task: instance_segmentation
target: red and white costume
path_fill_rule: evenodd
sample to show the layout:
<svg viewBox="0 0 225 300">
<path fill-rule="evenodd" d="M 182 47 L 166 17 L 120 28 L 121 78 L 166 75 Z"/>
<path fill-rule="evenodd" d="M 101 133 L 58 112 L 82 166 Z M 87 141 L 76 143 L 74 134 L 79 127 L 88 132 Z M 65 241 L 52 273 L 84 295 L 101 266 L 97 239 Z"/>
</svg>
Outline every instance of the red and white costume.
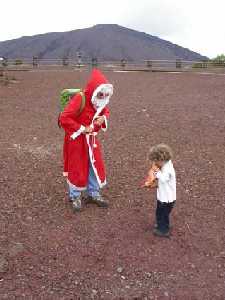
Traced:
<svg viewBox="0 0 225 300">
<path fill-rule="evenodd" d="M 113 87 L 108 82 L 104 75 L 97 69 L 94 69 L 92 72 L 89 80 L 84 91 L 85 97 L 86 99 L 84 108 L 80 115 L 77 115 L 81 105 L 82 98 L 80 94 L 75 95 L 70 101 L 61 114 L 60 119 L 60 125 L 64 128 L 65 132 L 64 147 L 63 151 L 64 157 L 64 176 L 67 176 L 67 179 L 69 186 L 79 191 L 85 190 L 87 186 L 89 173 L 89 163 L 91 163 L 100 188 L 106 184 L 106 178 L 104 164 L 102 157 L 100 144 L 96 136 L 100 129 L 107 130 L 107 119 L 109 116 L 109 111 L 106 105 L 108 104 L 109 99 L 113 92 Z M 107 91 L 108 98 L 101 100 L 101 106 L 96 105 L 98 101 L 96 98 L 97 93 Z M 95 118 L 99 116 L 104 116 L 105 122 L 100 126 L 94 123 Z M 93 126 L 93 134 L 85 134 L 84 131 L 86 126 Z"/>
</svg>

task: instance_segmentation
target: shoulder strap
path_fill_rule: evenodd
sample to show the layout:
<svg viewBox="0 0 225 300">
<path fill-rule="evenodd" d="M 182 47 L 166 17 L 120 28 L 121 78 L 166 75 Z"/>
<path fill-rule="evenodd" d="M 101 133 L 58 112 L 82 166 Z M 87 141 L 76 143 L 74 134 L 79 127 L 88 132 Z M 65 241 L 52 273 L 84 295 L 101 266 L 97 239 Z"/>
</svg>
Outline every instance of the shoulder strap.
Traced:
<svg viewBox="0 0 225 300">
<path fill-rule="evenodd" d="M 82 98 L 80 108 L 77 115 L 79 116 L 83 110 L 85 106 L 85 101 L 86 101 L 84 92 L 82 91 L 79 92 Z"/>
</svg>

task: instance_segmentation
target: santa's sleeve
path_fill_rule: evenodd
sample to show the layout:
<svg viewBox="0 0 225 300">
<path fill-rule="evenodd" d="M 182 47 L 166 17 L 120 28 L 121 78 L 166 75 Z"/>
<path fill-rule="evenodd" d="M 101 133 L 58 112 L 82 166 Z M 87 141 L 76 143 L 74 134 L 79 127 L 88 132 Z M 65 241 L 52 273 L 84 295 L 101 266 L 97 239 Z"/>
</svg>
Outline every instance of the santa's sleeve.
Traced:
<svg viewBox="0 0 225 300">
<path fill-rule="evenodd" d="M 97 125 L 94 121 L 94 126 L 93 130 L 94 132 L 98 132 L 101 128 L 104 131 L 108 130 L 107 129 L 107 120 L 109 116 L 109 110 L 106 106 L 101 112 L 99 116 L 103 116 L 104 117 L 104 121 L 102 125 L 101 126 Z"/>
<path fill-rule="evenodd" d="M 67 105 L 62 113 L 61 113 L 59 118 L 60 124 L 64 129 L 66 133 L 67 133 L 71 136 L 73 135 L 74 138 L 79 135 L 84 131 L 85 127 L 81 124 L 77 122 L 77 116 L 80 110 L 82 100 L 82 96 L 79 94 L 78 94 L 74 96 Z"/>
<path fill-rule="evenodd" d="M 103 116 L 104 116 L 105 121 L 104 122 L 101 126 L 101 127 L 103 131 L 106 131 L 108 127 L 108 123 L 107 121 L 109 117 L 109 113 L 110 115 L 108 107 L 106 106 L 103 110 L 101 114 Z"/>
</svg>

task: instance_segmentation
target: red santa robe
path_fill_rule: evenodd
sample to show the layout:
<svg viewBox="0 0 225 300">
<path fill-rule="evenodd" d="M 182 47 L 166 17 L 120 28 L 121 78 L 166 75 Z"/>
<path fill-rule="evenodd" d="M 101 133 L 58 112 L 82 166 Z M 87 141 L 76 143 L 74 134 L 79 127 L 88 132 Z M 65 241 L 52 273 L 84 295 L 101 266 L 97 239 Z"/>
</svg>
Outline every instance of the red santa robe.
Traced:
<svg viewBox="0 0 225 300">
<path fill-rule="evenodd" d="M 60 125 L 64 128 L 65 132 L 64 147 L 63 151 L 64 157 L 64 176 L 67 176 L 67 181 L 70 186 L 78 190 L 85 190 L 87 186 L 89 173 L 89 163 L 91 163 L 100 188 L 106 184 L 106 179 L 104 163 L 102 157 L 100 144 L 96 136 L 97 133 L 100 129 L 107 130 L 107 119 L 109 116 L 109 110 L 106 106 L 99 110 L 93 106 L 92 99 L 93 93 L 99 90 L 101 86 L 108 83 L 108 82 L 104 75 L 98 70 L 94 69 L 84 91 L 85 97 L 86 99 L 84 108 L 80 115 L 77 115 L 79 111 L 82 99 L 80 93 L 74 96 L 61 114 L 60 119 Z M 93 119 L 97 116 L 104 116 L 105 121 L 101 126 L 94 124 L 94 134 L 90 135 L 82 133 L 85 127 L 93 124 Z M 75 136 L 75 139 L 71 138 Z"/>
</svg>

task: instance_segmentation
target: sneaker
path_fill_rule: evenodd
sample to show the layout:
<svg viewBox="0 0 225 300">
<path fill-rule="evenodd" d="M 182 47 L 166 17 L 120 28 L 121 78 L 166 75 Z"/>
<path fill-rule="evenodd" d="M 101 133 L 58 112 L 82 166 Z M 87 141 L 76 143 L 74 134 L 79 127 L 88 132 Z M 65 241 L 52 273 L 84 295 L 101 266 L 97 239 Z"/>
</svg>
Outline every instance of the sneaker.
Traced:
<svg viewBox="0 0 225 300">
<path fill-rule="evenodd" d="M 155 228 L 153 231 L 153 234 L 160 237 L 165 237 L 169 238 L 170 236 L 170 232 L 169 231 L 165 233 L 161 232 L 159 229 Z"/>
<path fill-rule="evenodd" d="M 79 196 L 77 197 L 71 198 L 72 206 L 73 211 L 76 212 L 80 211 L 82 207 L 81 202 L 81 197 Z"/>
<path fill-rule="evenodd" d="M 158 228 L 158 224 L 156 222 L 153 227 L 155 228 L 153 229 L 157 229 Z M 173 229 L 173 226 L 171 225 L 169 225 L 169 229 Z"/>
<path fill-rule="evenodd" d="M 96 204 L 100 207 L 104 207 L 106 208 L 108 207 L 108 203 L 105 199 L 104 201 L 104 198 L 100 195 L 93 197 L 92 196 L 88 196 L 86 199 L 87 204 L 88 203 L 92 203 Z"/>
</svg>

